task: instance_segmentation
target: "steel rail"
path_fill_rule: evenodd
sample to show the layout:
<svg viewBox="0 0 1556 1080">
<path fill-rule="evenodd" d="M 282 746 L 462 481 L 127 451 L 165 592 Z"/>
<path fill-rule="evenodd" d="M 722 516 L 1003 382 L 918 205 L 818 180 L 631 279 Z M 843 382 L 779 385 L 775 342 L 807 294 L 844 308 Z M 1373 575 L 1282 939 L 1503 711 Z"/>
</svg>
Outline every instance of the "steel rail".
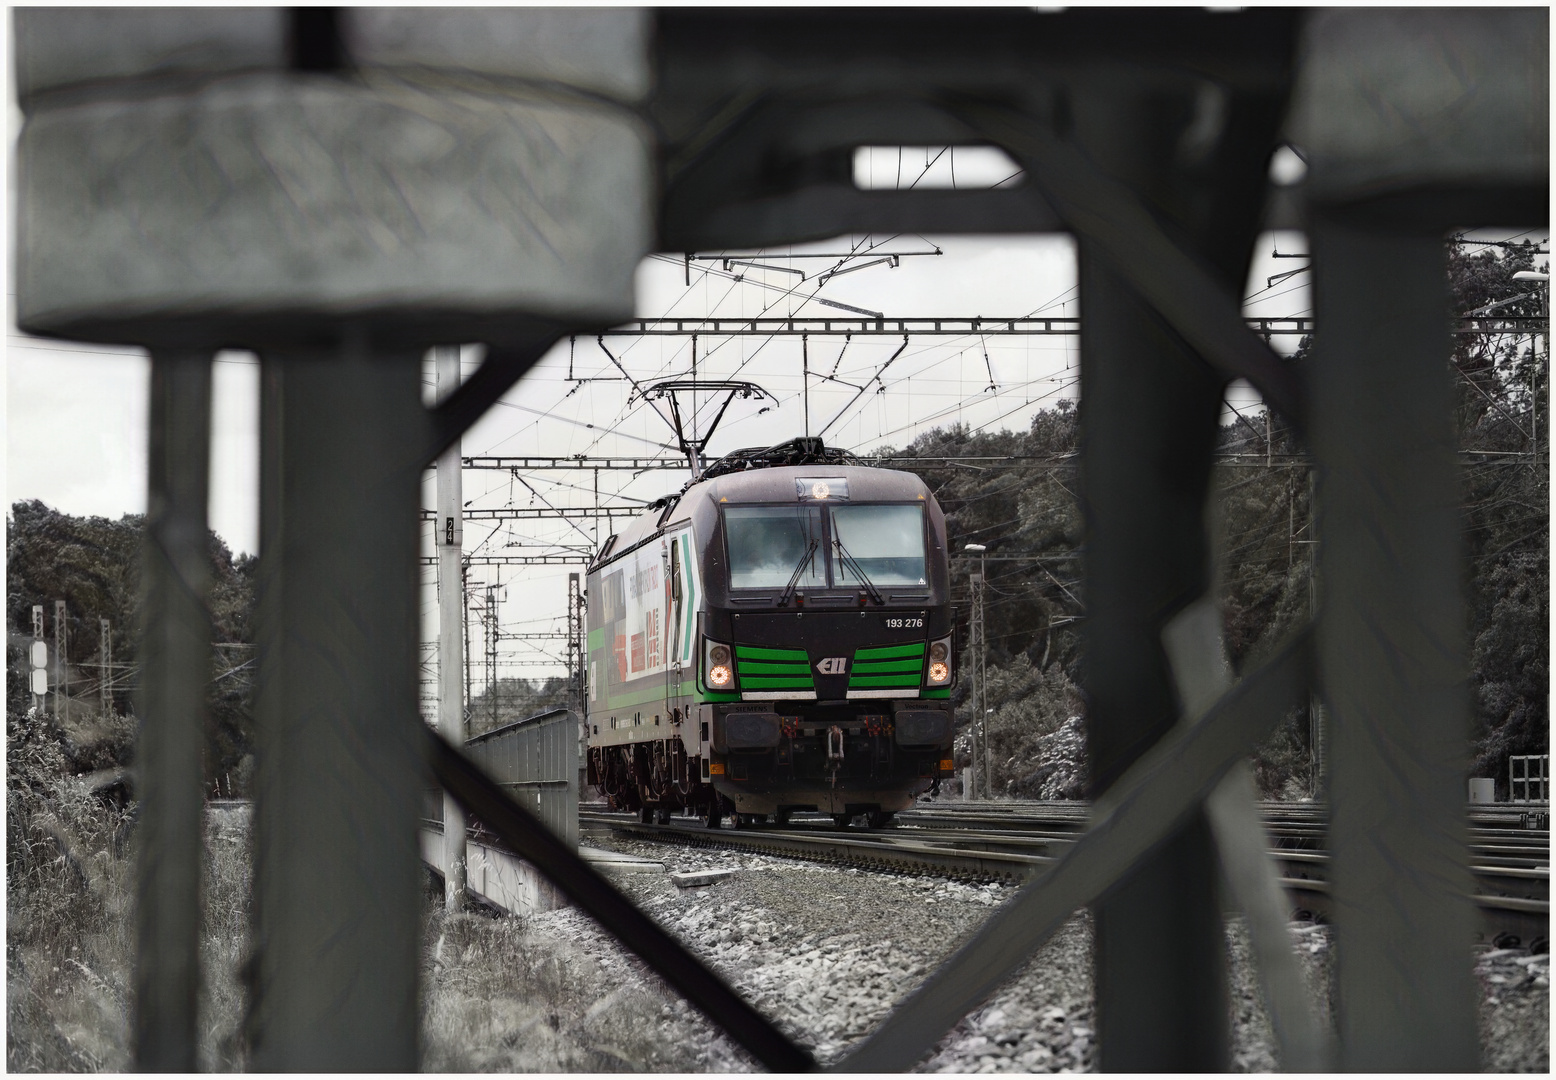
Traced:
<svg viewBox="0 0 1556 1080">
<path fill-rule="evenodd" d="M 589 814 L 580 814 L 580 824 L 591 822 L 622 832 L 655 840 L 693 846 L 726 847 L 745 851 L 902 872 L 929 871 L 956 878 L 1013 882 L 1025 880 L 1034 869 L 1052 862 L 1052 857 L 1012 851 L 954 849 L 907 833 L 878 832 L 854 834 L 816 830 L 749 829 L 714 830 L 688 825 L 659 826 Z"/>
<path fill-rule="evenodd" d="M 687 824 L 651 825 L 621 814 L 583 811 L 579 821 L 658 842 L 717 847 L 899 871 L 924 871 L 956 877 L 1019 881 L 1057 857 L 1049 849 L 1061 849 L 1075 843 L 1077 835 L 894 828 L 857 833 L 841 832 L 825 828 L 771 828 L 712 830 Z M 1516 890 L 1520 900 L 1549 900 L 1549 867 L 1502 865 L 1484 857 L 1483 849 L 1471 846 L 1475 860 L 1471 868 L 1488 902 L 1504 898 L 1507 890 Z M 1268 857 L 1295 873 L 1287 875 L 1295 880 L 1305 879 L 1305 872 L 1326 873 L 1330 858 L 1326 852 L 1270 847 Z M 1500 892 L 1491 888 L 1494 882 L 1503 882 Z"/>
</svg>

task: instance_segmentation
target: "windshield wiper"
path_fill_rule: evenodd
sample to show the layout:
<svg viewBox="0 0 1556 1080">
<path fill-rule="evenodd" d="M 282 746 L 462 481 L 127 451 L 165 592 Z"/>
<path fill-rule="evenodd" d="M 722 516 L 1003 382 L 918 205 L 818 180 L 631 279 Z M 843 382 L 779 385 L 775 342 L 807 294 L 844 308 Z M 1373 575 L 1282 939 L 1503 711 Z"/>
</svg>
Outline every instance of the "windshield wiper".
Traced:
<svg viewBox="0 0 1556 1080">
<path fill-rule="evenodd" d="M 835 535 L 833 541 L 837 551 L 845 566 L 855 574 L 877 604 L 885 605 L 884 598 L 854 558 L 848 552 L 839 539 Z"/>
<path fill-rule="evenodd" d="M 802 555 L 778 601 L 779 606 L 786 605 L 795 589 L 800 578 L 805 569 L 810 562 L 818 546 L 818 540 L 812 537 L 806 550 Z"/>
</svg>

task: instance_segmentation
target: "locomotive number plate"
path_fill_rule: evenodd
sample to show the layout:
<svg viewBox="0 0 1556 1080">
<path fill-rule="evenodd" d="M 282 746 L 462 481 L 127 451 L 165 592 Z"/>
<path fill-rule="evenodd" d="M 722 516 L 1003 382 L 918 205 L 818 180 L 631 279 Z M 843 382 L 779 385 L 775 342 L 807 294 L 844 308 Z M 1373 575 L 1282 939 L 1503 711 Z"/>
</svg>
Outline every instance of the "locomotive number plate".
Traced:
<svg viewBox="0 0 1556 1080">
<path fill-rule="evenodd" d="M 885 616 L 883 619 L 884 625 L 887 629 L 897 630 L 922 629 L 926 626 L 925 616 Z"/>
</svg>

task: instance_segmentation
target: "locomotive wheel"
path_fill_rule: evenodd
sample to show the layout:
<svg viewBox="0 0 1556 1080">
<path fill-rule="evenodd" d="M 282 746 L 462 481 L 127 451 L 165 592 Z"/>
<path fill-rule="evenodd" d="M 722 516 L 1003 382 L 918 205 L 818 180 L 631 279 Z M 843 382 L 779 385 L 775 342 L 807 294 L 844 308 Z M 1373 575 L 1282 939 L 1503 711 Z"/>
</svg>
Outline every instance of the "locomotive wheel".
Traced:
<svg viewBox="0 0 1556 1080">
<path fill-rule="evenodd" d="M 782 826 L 786 826 L 790 823 L 792 811 L 786 807 L 777 811 L 774 815 L 774 820 L 777 825 Z"/>
<path fill-rule="evenodd" d="M 700 819 L 705 828 L 715 829 L 719 828 L 722 822 L 723 810 L 716 797 L 711 801 L 703 805 L 699 813 Z"/>
<path fill-rule="evenodd" d="M 672 812 L 670 808 L 666 807 L 662 807 L 656 811 L 656 823 L 660 825 L 668 825 L 671 821 Z"/>
<path fill-rule="evenodd" d="M 845 813 L 836 813 L 832 815 L 834 823 L 837 828 L 844 829 L 849 827 L 853 819 L 853 815 Z"/>
<path fill-rule="evenodd" d="M 654 813 L 653 809 L 645 805 L 639 808 L 638 815 L 640 823 L 649 824 L 653 824 Z"/>
<path fill-rule="evenodd" d="M 867 823 L 870 828 L 881 828 L 891 825 L 894 821 L 895 814 L 891 812 L 878 811 L 867 814 Z"/>
</svg>

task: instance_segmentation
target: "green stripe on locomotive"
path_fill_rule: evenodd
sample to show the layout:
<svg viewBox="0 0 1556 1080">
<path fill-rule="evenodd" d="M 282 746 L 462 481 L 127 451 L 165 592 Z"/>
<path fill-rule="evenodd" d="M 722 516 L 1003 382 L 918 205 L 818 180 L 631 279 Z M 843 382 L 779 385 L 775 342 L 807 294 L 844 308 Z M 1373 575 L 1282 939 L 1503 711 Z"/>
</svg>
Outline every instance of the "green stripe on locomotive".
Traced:
<svg viewBox="0 0 1556 1080">
<path fill-rule="evenodd" d="M 742 676 L 751 675 L 789 675 L 809 677 L 809 669 L 807 664 L 746 661 L 739 661 L 739 671 Z"/>
<path fill-rule="evenodd" d="M 908 657 L 922 657 L 926 647 L 925 642 L 915 642 L 902 645 L 862 647 L 855 650 L 854 658 L 856 662 L 871 661 Z"/>
<path fill-rule="evenodd" d="M 873 662 L 867 663 L 857 662 L 853 665 L 852 674 L 857 675 L 869 675 L 910 672 L 916 674 L 922 670 L 922 660 L 909 659 L 898 661 Z"/>
<path fill-rule="evenodd" d="M 884 689 L 916 690 L 920 685 L 927 642 L 912 642 L 900 645 L 864 647 L 855 650 L 848 686 L 849 690 Z"/>
<path fill-rule="evenodd" d="M 809 659 L 807 652 L 802 649 L 764 647 L 736 644 L 735 655 L 737 660 L 782 661 L 804 665 L 808 667 Z"/>
</svg>

